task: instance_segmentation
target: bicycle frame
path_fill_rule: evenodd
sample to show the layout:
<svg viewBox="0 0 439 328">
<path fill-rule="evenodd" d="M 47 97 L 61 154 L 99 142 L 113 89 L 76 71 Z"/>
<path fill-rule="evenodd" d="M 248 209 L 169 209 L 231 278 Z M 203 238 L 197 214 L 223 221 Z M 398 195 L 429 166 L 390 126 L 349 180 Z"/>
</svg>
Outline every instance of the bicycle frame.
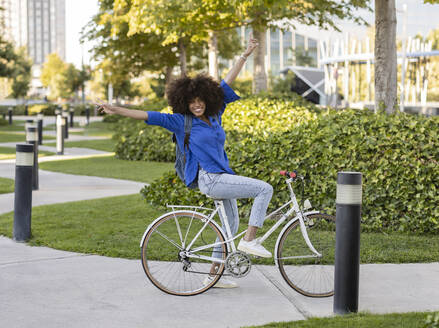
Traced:
<svg viewBox="0 0 439 328">
<path fill-rule="evenodd" d="M 202 220 L 205 224 L 187 246 L 181 241 L 185 249 L 190 250 L 181 250 L 181 255 L 191 258 L 196 258 L 219 263 L 225 263 L 225 260 L 197 254 L 196 253 L 200 251 L 224 244 L 226 244 L 229 251 L 236 251 L 234 240 L 245 234 L 245 230 L 233 237 L 222 200 L 214 200 L 216 206 L 215 210 L 207 208 L 194 206 L 168 205 L 176 214 L 175 208 L 194 209 L 201 209 L 211 211 L 211 215 L 207 216 L 198 212 L 193 212 L 206 218 Z M 262 244 L 283 222 L 294 213 L 296 214 L 294 218 L 289 221 L 280 234 L 276 245 L 276 249 L 282 232 L 292 224 L 298 220 L 299 222 L 302 235 L 307 245 L 314 255 L 298 256 L 294 256 L 290 258 L 318 257 L 322 256 L 313 246 L 308 236 L 304 220 L 307 215 L 318 213 L 318 211 L 310 211 L 303 213 L 297 201 L 295 194 L 291 185 L 293 179 L 289 178 L 286 182 L 290 192 L 291 199 L 280 207 L 265 217 L 266 220 L 271 217 L 292 203 L 292 207 L 261 237 L 257 241 Z M 224 242 L 215 243 L 191 249 L 192 246 L 196 241 L 207 226 L 211 222 L 216 225 L 226 238 Z M 226 230 L 225 232 L 213 219 L 218 212 L 220 218 L 225 218 L 222 220 Z M 140 246 L 142 246 L 147 233 L 154 224 L 160 218 L 151 223 L 145 233 L 141 241 Z M 177 228 L 181 239 L 182 237 L 178 221 L 176 219 Z M 278 265 L 278 260 L 275 256 L 276 265 Z M 177 243 L 170 241 L 172 243 L 177 245 Z M 164 214 L 169 215 L 170 213 Z"/>
</svg>

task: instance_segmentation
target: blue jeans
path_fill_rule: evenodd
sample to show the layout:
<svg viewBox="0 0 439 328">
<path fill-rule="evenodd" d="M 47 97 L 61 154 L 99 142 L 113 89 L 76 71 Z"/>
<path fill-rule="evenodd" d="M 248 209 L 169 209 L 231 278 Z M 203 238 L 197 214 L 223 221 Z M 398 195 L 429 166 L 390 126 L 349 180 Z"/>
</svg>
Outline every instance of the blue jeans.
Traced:
<svg viewBox="0 0 439 328">
<path fill-rule="evenodd" d="M 255 198 L 251 211 L 249 221 L 249 225 L 258 227 L 262 227 L 271 198 L 273 193 L 273 189 L 271 185 L 263 181 L 256 179 L 224 173 L 209 173 L 200 168 L 198 176 L 198 183 L 201 193 L 205 194 L 213 198 L 223 200 L 225 210 L 229 223 L 232 235 L 237 233 L 239 225 L 239 219 L 236 199 L 243 198 Z M 224 220 L 220 212 L 220 217 L 223 227 L 225 232 Z M 213 251 L 220 251 L 219 246 Z M 213 257 L 221 257 L 214 254 Z"/>
</svg>

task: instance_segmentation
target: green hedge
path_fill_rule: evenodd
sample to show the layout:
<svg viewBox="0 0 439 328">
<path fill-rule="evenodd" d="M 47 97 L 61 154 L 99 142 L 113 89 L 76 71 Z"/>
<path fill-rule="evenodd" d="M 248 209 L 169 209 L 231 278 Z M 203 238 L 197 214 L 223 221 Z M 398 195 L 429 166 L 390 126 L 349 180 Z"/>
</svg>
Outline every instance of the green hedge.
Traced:
<svg viewBox="0 0 439 328">
<path fill-rule="evenodd" d="M 172 134 L 168 131 L 160 127 L 152 126 L 148 126 L 142 121 L 137 121 L 133 119 L 125 118 L 120 120 L 116 126 L 116 131 L 114 137 L 117 141 L 115 148 L 116 158 L 128 160 L 158 161 L 161 162 L 171 162 L 175 160 L 175 147 L 172 141 Z"/>
<path fill-rule="evenodd" d="M 438 118 L 427 118 L 401 114 L 391 115 L 349 110 L 350 111 L 323 113 L 315 120 L 289 131 L 271 134 L 267 137 L 247 135 L 239 141 L 229 142 L 227 150 L 232 167 L 238 174 L 258 178 L 271 183 L 275 190 L 270 209 L 280 205 L 289 198 L 284 180 L 277 172 L 281 169 L 296 169 L 307 177 L 306 194 L 313 204 L 331 214 L 335 213 L 336 176 L 338 171 L 359 171 L 363 173 L 363 229 L 373 231 L 391 230 L 418 233 L 439 233 L 439 194 L 437 190 L 439 185 L 439 142 L 438 138 L 439 122 Z M 198 193 L 186 189 L 172 171 L 149 187 L 144 188 L 142 192 L 148 202 L 158 205 L 169 203 L 211 205 L 205 197 Z M 242 200 L 240 204 L 242 217 L 248 217 L 252 201 Z"/>
<path fill-rule="evenodd" d="M 251 98 L 229 105 L 223 122 L 228 134 L 226 149 L 232 167 L 237 174 L 258 178 L 270 183 L 275 191 L 270 210 L 288 200 L 288 192 L 283 178 L 277 172 L 282 169 L 296 169 L 307 177 L 305 189 L 307 196 L 315 206 L 331 214 L 335 213 L 336 176 L 338 171 L 359 171 L 363 173 L 363 229 L 373 231 L 392 230 L 416 233 L 439 233 L 439 194 L 437 190 L 439 183 L 439 119 L 403 114 L 388 115 L 384 113 L 375 114 L 369 111 L 348 110 L 344 111 L 322 110 L 298 100 L 285 101 L 274 97 L 270 99 Z M 164 129 L 146 126 L 141 122 L 124 126 L 120 132 L 118 145 L 126 145 L 117 153 L 131 159 L 174 161 L 173 147 L 169 133 Z M 199 193 L 185 188 L 173 172 L 169 172 L 150 186 L 141 190 L 147 202 L 157 205 L 173 204 L 212 205 L 211 201 Z M 248 217 L 252 201 L 244 199 L 239 202 L 242 219 Z M 297 193 L 300 199 L 300 185 Z"/>
</svg>

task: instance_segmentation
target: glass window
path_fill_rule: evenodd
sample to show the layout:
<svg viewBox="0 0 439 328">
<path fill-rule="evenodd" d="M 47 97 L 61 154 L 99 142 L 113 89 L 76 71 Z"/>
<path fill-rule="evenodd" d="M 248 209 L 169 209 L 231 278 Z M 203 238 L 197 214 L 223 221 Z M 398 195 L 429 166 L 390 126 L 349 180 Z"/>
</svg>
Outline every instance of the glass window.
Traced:
<svg viewBox="0 0 439 328">
<path fill-rule="evenodd" d="M 301 35 L 297 34 L 295 36 L 295 42 L 296 40 L 295 46 L 295 50 L 294 52 L 296 65 L 299 66 L 310 66 L 307 62 L 308 56 L 307 58 L 307 53 L 305 47 L 305 37 Z"/>
<path fill-rule="evenodd" d="M 300 35 L 301 34 L 296 34 L 295 37 L 295 48 L 298 49 L 305 49 L 305 40 L 304 36 Z"/>
<path fill-rule="evenodd" d="M 278 29 L 270 29 L 270 65 L 269 69 L 270 69 L 272 74 L 274 75 L 278 75 L 280 70 L 280 49 L 279 34 L 280 34 Z"/>
<path fill-rule="evenodd" d="M 312 66 L 317 66 L 318 52 L 318 48 L 317 50 L 318 45 L 317 40 L 309 38 L 308 41 L 308 55 L 312 58 L 311 65 Z"/>
<path fill-rule="evenodd" d="M 283 67 L 289 66 L 293 65 L 293 57 L 292 38 L 292 32 L 290 31 L 285 31 L 283 34 Z"/>
</svg>

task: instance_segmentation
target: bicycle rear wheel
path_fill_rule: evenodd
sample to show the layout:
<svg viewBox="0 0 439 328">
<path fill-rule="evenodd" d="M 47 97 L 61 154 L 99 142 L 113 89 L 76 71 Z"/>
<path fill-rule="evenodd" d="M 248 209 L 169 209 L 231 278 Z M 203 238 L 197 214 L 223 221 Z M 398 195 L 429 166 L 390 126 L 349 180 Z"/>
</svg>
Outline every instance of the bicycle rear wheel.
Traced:
<svg viewBox="0 0 439 328">
<path fill-rule="evenodd" d="M 199 294 L 209 289 L 218 281 L 224 270 L 224 264 L 220 264 L 215 279 L 206 281 L 213 261 L 204 259 L 189 257 L 182 253 L 220 241 L 225 242 L 224 236 L 215 223 L 209 222 L 206 226 L 207 218 L 199 213 L 182 211 L 170 213 L 162 218 L 151 227 L 147 233 L 141 248 L 141 259 L 144 270 L 147 276 L 154 285 L 161 290 L 172 295 L 187 296 Z M 212 257 L 213 247 L 190 253 L 194 255 Z M 227 255 L 226 244 L 220 244 L 220 251 L 215 252 L 217 258 L 224 260 Z M 201 230 L 203 230 L 189 250 L 188 246 Z"/>
<path fill-rule="evenodd" d="M 294 222 L 283 234 L 280 238 L 277 253 L 279 269 L 282 276 L 289 285 L 298 292 L 306 296 L 313 297 L 326 297 L 334 295 L 334 274 L 335 252 L 335 217 L 321 213 L 306 216 L 304 219 L 308 235 L 312 245 L 322 256 L 318 257 L 313 253 L 307 245 L 302 235 L 299 221 Z"/>
</svg>

